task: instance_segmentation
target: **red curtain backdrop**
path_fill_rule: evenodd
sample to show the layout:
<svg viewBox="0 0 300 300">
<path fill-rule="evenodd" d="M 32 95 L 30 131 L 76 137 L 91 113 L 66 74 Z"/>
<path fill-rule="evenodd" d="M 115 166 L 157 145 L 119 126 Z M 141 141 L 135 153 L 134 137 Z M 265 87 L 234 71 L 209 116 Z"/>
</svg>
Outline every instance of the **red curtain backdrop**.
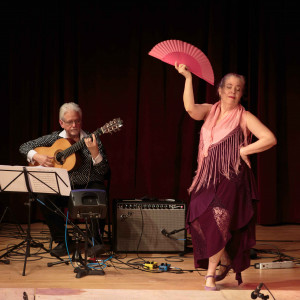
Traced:
<svg viewBox="0 0 300 300">
<path fill-rule="evenodd" d="M 184 110 L 182 98 L 184 79 L 174 68 L 149 55 L 149 51 L 159 42 L 169 39 L 178 39 L 192 44 L 202 50 L 210 60 L 214 71 L 216 82 L 214 87 L 194 75 L 194 89 L 196 101 L 213 103 L 218 100 L 216 87 L 220 79 L 228 72 L 235 72 L 246 76 L 247 88 L 243 104 L 274 132 L 279 144 L 274 148 L 251 158 L 259 189 L 258 222 L 266 225 L 300 222 L 300 204 L 297 186 L 299 165 L 298 155 L 299 137 L 298 131 L 299 109 L 299 11 L 295 1 L 235 1 L 179 1 L 135 2 L 128 1 L 113 1 L 105 4 L 99 1 L 42 1 L 34 5 L 27 2 L 16 5 L 10 2 L 1 2 L 1 34 L 2 38 L 1 57 L 1 165 L 27 165 L 17 150 L 23 142 L 59 129 L 58 112 L 61 103 L 72 101 L 79 103 L 83 110 L 83 128 L 92 132 L 114 118 L 121 118 L 124 123 L 122 130 L 112 135 L 102 135 L 101 139 L 106 149 L 112 172 L 110 198 L 129 199 L 147 196 L 155 198 L 172 198 L 189 202 L 187 191 L 197 166 L 197 154 L 199 133 L 202 123 L 192 120 Z M 26 220 L 24 209 L 25 194 L 2 193 L 0 200 L 1 215 L 7 205 L 18 220 Z"/>
</svg>

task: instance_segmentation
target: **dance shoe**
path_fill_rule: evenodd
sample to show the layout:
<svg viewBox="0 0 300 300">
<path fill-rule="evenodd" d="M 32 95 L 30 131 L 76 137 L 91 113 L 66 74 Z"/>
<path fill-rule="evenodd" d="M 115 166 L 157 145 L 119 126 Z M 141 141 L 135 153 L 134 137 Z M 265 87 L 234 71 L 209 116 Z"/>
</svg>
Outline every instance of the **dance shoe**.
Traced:
<svg viewBox="0 0 300 300">
<path fill-rule="evenodd" d="M 212 287 L 209 287 L 205 285 L 204 288 L 206 291 L 217 291 L 217 287 L 216 286 Z M 205 280 L 210 277 L 215 278 L 215 275 L 207 275 L 206 277 L 205 275 Z"/>
<path fill-rule="evenodd" d="M 220 264 L 220 266 L 225 267 L 225 271 L 224 269 L 223 273 L 220 274 L 215 276 L 215 280 L 218 281 L 220 281 L 224 279 L 227 274 L 230 270 L 231 268 L 232 270 L 232 266 L 231 264 L 227 265 L 224 265 Z"/>
</svg>

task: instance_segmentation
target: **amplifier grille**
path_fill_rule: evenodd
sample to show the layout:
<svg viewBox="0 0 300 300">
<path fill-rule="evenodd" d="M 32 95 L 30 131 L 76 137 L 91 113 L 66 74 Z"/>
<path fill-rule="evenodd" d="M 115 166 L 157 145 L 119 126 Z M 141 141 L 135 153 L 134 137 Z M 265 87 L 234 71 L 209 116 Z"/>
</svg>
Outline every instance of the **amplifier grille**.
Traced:
<svg viewBox="0 0 300 300">
<path fill-rule="evenodd" d="M 184 252 L 185 246 L 186 233 L 184 229 L 185 225 L 185 220 L 186 204 L 179 202 L 169 202 L 165 201 L 149 202 L 122 201 L 118 200 L 114 205 L 114 248 L 115 252 L 156 252 L 160 253 L 165 252 Z M 175 230 L 180 230 L 180 231 L 167 237 L 166 235 Z"/>
</svg>

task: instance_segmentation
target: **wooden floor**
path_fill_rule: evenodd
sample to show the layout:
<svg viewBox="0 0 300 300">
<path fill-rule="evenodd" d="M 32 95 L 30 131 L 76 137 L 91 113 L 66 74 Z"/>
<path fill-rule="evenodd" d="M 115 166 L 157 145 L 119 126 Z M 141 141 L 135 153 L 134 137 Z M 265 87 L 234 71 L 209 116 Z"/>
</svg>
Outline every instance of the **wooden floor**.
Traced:
<svg viewBox="0 0 300 300">
<path fill-rule="evenodd" d="M 279 259 L 280 254 L 291 260 L 300 263 L 300 225 L 284 225 L 280 226 L 257 226 L 257 243 L 256 247 L 258 258 L 251 260 L 251 267 L 242 273 L 244 283 L 238 287 L 233 273 L 229 273 L 227 277 L 218 284 L 219 292 L 207 292 L 203 290 L 205 270 L 194 270 L 192 250 L 182 256 L 176 254 L 131 254 L 127 255 L 121 254 L 106 253 L 101 257 L 104 262 L 104 275 L 89 275 L 77 279 L 74 270 L 78 263 L 55 265 L 49 268 L 47 263 L 58 261 L 40 248 L 30 247 L 30 255 L 25 266 L 25 247 L 19 247 L 7 258 L 10 263 L 5 265 L 6 256 L 1 258 L 0 269 L 0 299 L 27 299 L 34 299 L 47 300 L 72 298 L 77 299 L 151 299 L 199 299 L 251 299 L 251 293 L 259 284 L 263 283 L 261 293 L 271 299 L 300 299 L 300 264 L 295 264 L 294 268 L 274 269 L 258 269 L 253 266 L 257 263 L 271 262 Z M 15 224 L 0 224 L 0 256 L 6 253 L 9 247 L 24 242 L 22 246 L 26 246 L 24 234 L 20 234 L 20 227 Z M 31 227 L 31 235 L 34 241 L 42 243 L 48 250 L 49 242 L 49 234 L 46 226 L 41 223 L 33 223 Z M 158 264 L 167 263 L 171 265 L 171 270 L 167 272 L 145 271 L 137 265 L 144 260 L 149 261 L 154 261 Z M 27 231 L 27 225 L 22 225 L 23 230 Z M 25 276 L 21 275 L 25 268 Z M 109 248 L 109 243 L 105 246 Z"/>
</svg>

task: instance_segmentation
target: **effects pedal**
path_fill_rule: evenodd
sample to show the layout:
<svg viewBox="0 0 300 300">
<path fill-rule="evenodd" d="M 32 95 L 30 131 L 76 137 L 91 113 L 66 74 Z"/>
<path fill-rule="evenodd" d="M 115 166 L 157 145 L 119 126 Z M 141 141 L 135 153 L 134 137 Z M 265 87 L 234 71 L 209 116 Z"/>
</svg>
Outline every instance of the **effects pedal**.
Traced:
<svg viewBox="0 0 300 300">
<path fill-rule="evenodd" d="M 159 270 L 162 271 L 166 272 L 167 271 L 169 270 L 171 265 L 166 263 L 161 263 L 160 267 L 159 265 Z"/>
<path fill-rule="evenodd" d="M 145 262 L 143 266 L 144 266 L 145 269 L 152 270 L 156 268 L 157 268 L 157 262 L 152 262 L 154 261 L 150 262 L 149 261 Z"/>
</svg>

